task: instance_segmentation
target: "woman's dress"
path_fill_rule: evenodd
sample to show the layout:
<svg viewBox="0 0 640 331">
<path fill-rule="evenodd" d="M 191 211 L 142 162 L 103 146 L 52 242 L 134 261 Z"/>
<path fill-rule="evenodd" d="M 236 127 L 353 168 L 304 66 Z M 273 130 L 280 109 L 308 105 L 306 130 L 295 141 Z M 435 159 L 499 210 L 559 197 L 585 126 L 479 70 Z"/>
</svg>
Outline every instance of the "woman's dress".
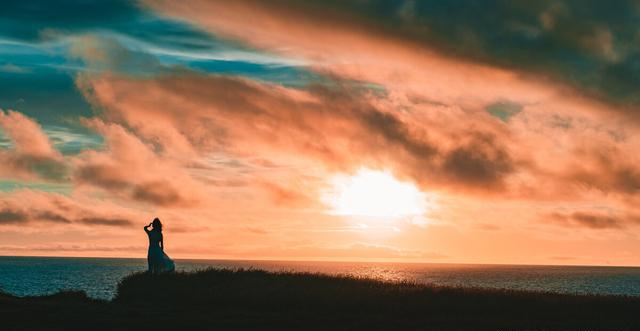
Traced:
<svg viewBox="0 0 640 331">
<path fill-rule="evenodd" d="M 162 239 L 162 235 L 160 232 L 152 230 L 147 232 L 149 239 L 148 260 L 149 266 L 149 270 L 156 273 L 167 272 L 171 272 L 175 270 L 175 264 L 171 258 L 166 254 L 164 253 L 163 248 L 159 245 Z"/>
<path fill-rule="evenodd" d="M 163 251 L 162 270 L 160 271 L 165 272 L 171 272 L 175 271 L 175 264 L 173 260 L 165 253 Z"/>
</svg>

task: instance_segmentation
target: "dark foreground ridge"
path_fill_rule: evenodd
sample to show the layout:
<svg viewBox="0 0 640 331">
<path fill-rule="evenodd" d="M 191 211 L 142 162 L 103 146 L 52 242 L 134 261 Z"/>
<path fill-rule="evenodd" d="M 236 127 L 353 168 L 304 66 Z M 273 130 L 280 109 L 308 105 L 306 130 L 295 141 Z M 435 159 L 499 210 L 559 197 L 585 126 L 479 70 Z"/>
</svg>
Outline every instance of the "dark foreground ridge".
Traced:
<svg viewBox="0 0 640 331">
<path fill-rule="evenodd" d="M 210 269 L 193 273 L 177 273 L 152 276 L 140 273 L 129 276 L 119 284 L 117 296 L 111 301 L 92 300 L 82 292 L 63 292 L 49 296 L 20 298 L 0 293 L 0 330 L 135 330 L 168 329 L 181 331 L 192 330 L 494 330 L 640 330 L 640 298 L 613 296 L 586 296 L 516 291 L 443 287 L 404 283 L 394 283 L 343 276 L 283 272 L 277 273 L 255 270 Z"/>
</svg>

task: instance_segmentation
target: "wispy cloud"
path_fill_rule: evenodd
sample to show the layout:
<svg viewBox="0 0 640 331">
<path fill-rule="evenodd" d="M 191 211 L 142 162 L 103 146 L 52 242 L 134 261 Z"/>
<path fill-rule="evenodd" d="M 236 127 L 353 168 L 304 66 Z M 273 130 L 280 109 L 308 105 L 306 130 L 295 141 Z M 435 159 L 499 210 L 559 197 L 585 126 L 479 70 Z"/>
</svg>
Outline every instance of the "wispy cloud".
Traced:
<svg viewBox="0 0 640 331">
<path fill-rule="evenodd" d="M 497 1 L 492 3 L 425 1 L 289 1 L 146 0 L 140 4 L 127 1 L 104 2 L 46 1 L 7 4 L 0 15 L 0 46 L 5 57 L 0 65 L 0 107 L 16 110 L 0 112 L 0 192 L 0 231 L 14 231 L 3 251 L 39 250 L 26 236 L 26 232 L 46 242 L 41 251 L 106 251 L 140 238 L 123 232 L 157 214 L 166 219 L 178 253 L 234 257 L 432 259 L 505 262 L 536 248 L 543 263 L 565 255 L 560 238 L 569 231 L 579 256 L 599 256 L 635 246 L 627 237 L 594 253 L 592 237 L 603 245 L 636 229 L 640 212 L 640 158 L 636 152 L 640 141 L 637 56 L 640 52 L 636 25 L 640 9 L 634 2 L 598 3 Z M 318 194 L 337 172 L 346 176 L 363 167 L 386 172 L 440 198 L 428 225 L 399 221 L 392 224 L 372 224 L 328 213 Z M 89 229 L 99 227 L 105 237 L 95 238 Z"/>
</svg>

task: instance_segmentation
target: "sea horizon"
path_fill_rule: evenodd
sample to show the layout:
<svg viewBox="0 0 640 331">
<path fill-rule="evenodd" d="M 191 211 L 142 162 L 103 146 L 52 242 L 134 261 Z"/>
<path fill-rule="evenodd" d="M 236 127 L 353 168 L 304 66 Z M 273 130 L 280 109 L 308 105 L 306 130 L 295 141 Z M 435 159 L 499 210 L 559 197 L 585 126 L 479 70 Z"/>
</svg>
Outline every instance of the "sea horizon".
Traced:
<svg viewBox="0 0 640 331">
<path fill-rule="evenodd" d="M 318 273 L 330 275 L 346 275 L 361 278 L 369 278 L 391 282 L 412 282 L 422 284 L 441 286 L 503 289 L 576 294 L 640 296 L 640 267 L 624 266 L 531 265 L 432 263 L 320 261 L 262 260 L 198 259 L 176 259 L 176 271 L 191 272 L 211 268 L 236 269 L 258 269 L 275 272 L 281 271 Z M 109 300 L 115 296 L 118 284 L 125 276 L 147 271 L 146 259 L 125 257 L 112 258 L 93 257 L 0 256 L 0 290 L 16 296 L 34 296 L 51 294 L 64 290 L 85 291 L 90 297 Z"/>
<path fill-rule="evenodd" d="M 599 264 L 581 264 L 525 263 L 511 263 L 489 262 L 447 262 L 425 261 L 410 261 L 402 260 L 398 261 L 390 260 L 369 260 L 365 259 L 361 260 L 317 259 L 297 259 L 275 258 L 253 258 L 249 259 L 231 258 L 179 258 L 171 258 L 176 261 L 245 261 L 249 262 L 253 261 L 260 262 L 307 262 L 350 263 L 367 263 L 384 264 L 388 263 L 411 264 L 427 264 L 450 265 L 466 265 L 489 266 L 522 266 L 543 267 L 547 266 L 552 267 L 600 267 L 623 268 L 640 268 L 640 265 L 608 264 L 609 265 Z M 97 259 L 117 259 L 146 260 L 147 256 L 135 257 L 101 256 L 72 256 L 50 255 L 4 255 L 0 254 L 0 258 L 8 257 L 31 258 L 42 258 Z"/>
</svg>

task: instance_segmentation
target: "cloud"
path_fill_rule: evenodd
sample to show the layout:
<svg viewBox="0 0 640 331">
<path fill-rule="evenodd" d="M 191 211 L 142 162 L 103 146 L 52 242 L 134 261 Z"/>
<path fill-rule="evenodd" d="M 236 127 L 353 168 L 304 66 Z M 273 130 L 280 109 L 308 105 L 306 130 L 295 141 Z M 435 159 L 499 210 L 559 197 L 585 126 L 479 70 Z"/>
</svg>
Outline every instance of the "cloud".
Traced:
<svg viewBox="0 0 640 331">
<path fill-rule="evenodd" d="M 164 206 L 191 206 L 206 197 L 203 186 L 194 180 L 179 166 L 179 162 L 174 159 L 158 155 L 150 145 L 146 144 L 137 137 L 119 125 L 105 123 L 99 120 L 87 120 L 86 125 L 100 133 L 105 138 L 105 148 L 101 150 L 90 150 L 84 151 L 74 157 L 72 179 L 77 185 L 88 185 L 103 189 L 129 199 Z"/>
<path fill-rule="evenodd" d="M 555 224 L 567 227 L 585 228 L 594 229 L 621 229 L 631 225 L 636 225 L 640 222 L 640 218 L 632 216 L 619 216 L 614 214 L 598 212 L 577 211 L 569 214 L 557 213 L 552 213 L 547 216 L 547 220 Z"/>
<path fill-rule="evenodd" d="M 457 148 L 450 152 L 446 157 L 444 163 L 445 168 L 457 178 L 468 183 L 474 183 L 480 186 L 490 187 L 494 187 L 496 183 L 500 183 L 503 178 L 514 171 L 514 163 L 511 157 L 505 149 L 498 147 L 494 135 L 478 134 L 476 138 L 466 145 Z"/>
<path fill-rule="evenodd" d="M 313 83 L 293 88 L 240 77 L 169 71 L 154 77 L 131 77 L 116 74 L 82 75 L 76 83 L 106 123 L 115 123 L 153 150 L 160 160 L 189 159 L 164 174 L 194 171 L 198 163 L 199 180 L 216 171 L 254 173 L 243 178 L 242 198 L 251 199 L 253 206 L 263 206 L 255 188 L 265 191 L 275 204 L 264 208 L 271 209 L 284 207 L 302 209 L 314 206 L 315 192 L 322 181 L 299 186 L 295 180 L 311 173 L 323 179 L 336 172 L 348 173 L 363 167 L 388 170 L 400 179 L 416 182 L 422 190 L 496 206 L 497 211 L 483 218 L 492 224 L 516 214 L 535 219 L 523 210 L 512 212 L 499 208 L 514 201 L 551 203 L 555 207 L 568 203 L 604 206 L 616 211 L 616 215 L 633 215 L 637 207 L 625 201 L 635 196 L 635 168 L 638 126 L 613 110 L 619 105 L 602 103 L 591 92 L 576 90 L 579 86 L 544 74 L 546 69 L 496 63 L 465 54 L 453 55 L 443 47 L 407 36 L 391 27 L 380 33 L 372 33 L 367 22 L 346 19 L 320 10 L 319 16 L 328 15 L 329 20 L 315 20 L 299 3 L 287 8 L 288 2 L 258 2 L 240 1 L 229 4 L 196 1 L 189 4 L 164 2 L 164 13 L 187 18 L 214 33 L 278 54 L 303 59 L 310 69 L 325 77 Z M 579 228 L 627 229 L 629 219 L 598 220 L 567 214 L 562 224 Z M 284 179 L 276 170 L 262 169 L 258 172 L 247 163 L 211 161 L 222 155 L 224 160 L 269 160 L 289 169 L 306 169 L 289 175 L 293 180 Z M 119 176 L 110 191 L 135 200 L 173 200 L 162 195 L 134 193 L 134 186 L 146 183 L 124 183 Z M 559 16 L 547 20 L 545 29 L 562 24 Z M 252 16 L 256 23 L 247 27 L 242 17 Z M 442 220 L 455 213 L 445 209 Z M 510 227 L 496 224 L 505 233 Z M 162 187 L 156 181 L 149 188 Z M 95 186 L 109 187 L 108 181 Z"/>
<path fill-rule="evenodd" d="M 155 182 L 149 182 L 138 185 L 133 188 L 132 196 L 135 200 L 151 202 L 158 205 L 174 205 L 182 203 L 184 199 L 181 194 L 171 183 L 164 181 L 159 181 Z"/>
<path fill-rule="evenodd" d="M 131 252 L 129 251 L 138 252 L 143 251 L 147 248 L 144 246 L 119 246 L 111 245 L 107 246 L 95 245 L 83 243 L 77 244 L 58 244 L 36 245 L 0 245 L 0 251 L 7 252 L 49 252 L 47 253 L 56 252 Z"/>
<path fill-rule="evenodd" d="M 127 48 L 114 36 L 94 34 L 77 35 L 69 38 L 70 47 L 69 54 L 72 58 L 76 58 L 84 61 L 87 71 L 102 71 L 117 72 L 135 75 L 151 75 L 164 70 L 163 66 L 156 57 L 146 52 L 133 50 Z"/>
<path fill-rule="evenodd" d="M 549 195 L 580 200 L 587 187 L 611 188 L 617 194 L 635 194 L 634 168 L 622 165 L 619 169 L 596 168 L 593 158 L 575 152 L 580 142 L 596 139 L 604 146 L 620 148 L 623 153 L 632 153 L 635 139 L 623 142 L 601 136 L 637 132 L 637 122 L 621 123 L 620 119 L 633 114 L 634 93 L 615 94 L 605 89 L 617 85 L 602 83 L 604 72 L 631 58 L 635 51 L 619 46 L 618 38 L 630 39 L 623 31 L 632 31 L 627 20 L 611 22 L 597 4 L 577 7 L 570 3 L 551 4 L 495 3 L 490 6 L 506 19 L 495 20 L 487 6 L 469 3 L 465 6 L 427 2 L 386 4 L 377 1 L 359 2 L 299 3 L 285 0 L 272 2 L 243 0 L 232 3 L 194 0 L 181 3 L 149 0 L 144 3 L 165 14 L 186 19 L 216 34 L 244 42 L 255 47 L 308 61 L 308 68 L 332 78 L 351 99 L 348 103 L 362 109 L 369 107 L 377 111 L 352 112 L 359 126 L 371 134 L 360 134 L 354 129 L 346 144 L 324 138 L 324 131 L 332 137 L 342 136 L 319 125 L 306 131 L 323 138 L 306 143 L 306 151 L 315 150 L 326 162 L 343 171 L 358 162 L 374 167 L 391 167 L 400 175 L 412 179 L 424 187 L 502 193 L 507 197 L 542 199 Z M 311 95 L 330 107 L 349 108 L 334 90 L 316 91 L 307 87 Z M 612 34 L 610 50 L 621 57 L 614 61 L 603 53 L 606 43 L 593 46 L 593 36 Z M 637 8 L 623 1 L 611 10 L 617 13 L 634 12 Z M 352 141 L 365 140 L 379 147 L 376 154 Z M 229 125 L 216 128 L 218 139 L 225 139 Z M 572 172 L 576 165 L 592 167 L 583 175 Z M 559 128 L 558 118 L 579 125 L 569 128 Z M 288 135 L 287 131 L 281 130 L 262 139 Z M 242 19 L 252 16 L 254 24 L 247 26 Z M 619 88 L 639 86 L 629 80 Z M 612 31 L 602 30 L 606 23 L 614 24 Z M 564 61 L 584 64 L 578 69 Z M 235 84 L 227 84 L 227 90 L 239 89 Z M 335 146 L 346 146 L 345 151 L 337 151 Z M 399 17 L 388 17 L 396 11 Z"/>
<path fill-rule="evenodd" d="M 304 91 L 241 79 L 214 75 L 178 74 L 151 79 L 136 79 L 110 75 L 99 77 L 84 77 L 78 83 L 95 105 L 102 109 L 106 117 L 129 127 L 147 140 L 156 142 L 162 151 L 196 150 L 199 154 L 220 150 L 233 155 L 241 155 L 251 150 L 251 156 L 276 158 L 280 154 L 284 160 L 298 159 L 319 160 L 329 169 L 354 169 L 365 165 L 394 168 L 401 176 L 410 177 L 419 183 L 426 183 L 443 186 L 456 186 L 479 190 L 500 188 L 504 179 L 514 171 L 514 161 L 507 147 L 502 144 L 505 132 L 486 127 L 468 128 L 464 139 L 442 142 L 452 135 L 446 128 L 439 129 L 419 122 L 409 114 L 396 113 L 390 106 L 378 102 L 375 96 L 341 85 L 311 87 Z M 104 178 L 103 186 L 120 186 L 121 182 L 112 178 Z M 93 170 L 92 175 L 95 181 L 103 177 Z M 118 173 L 108 170 L 104 177 Z M 139 147 L 127 147 L 130 151 Z M 132 155 L 146 155 L 142 152 Z"/>
<path fill-rule="evenodd" d="M 54 158 L 60 155 L 52 148 L 47 136 L 43 132 L 40 126 L 34 121 L 19 112 L 9 110 L 8 113 L 4 111 L 0 112 L 0 124 L 5 132 L 12 140 L 16 150 L 23 154 L 36 158 Z"/>
<path fill-rule="evenodd" d="M 86 217 L 78 220 L 79 223 L 90 225 L 95 225 L 116 226 L 129 226 L 133 224 L 132 220 L 117 218 L 94 217 Z"/>
<path fill-rule="evenodd" d="M 365 65 L 374 59 L 383 67 L 386 63 L 401 67 L 404 61 L 421 56 L 402 55 L 402 48 L 410 49 L 415 55 L 434 51 L 447 57 L 521 72 L 527 75 L 549 78 L 570 86 L 583 94 L 623 107 L 631 106 L 630 113 L 640 105 L 640 100 L 635 92 L 640 85 L 637 65 L 635 60 L 640 52 L 636 28 L 637 4 L 633 1 L 620 1 L 611 6 L 599 3 L 579 4 L 569 1 L 541 1 L 534 3 L 499 1 L 488 4 L 469 1 L 454 2 L 424 1 L 398 1 L 391 3 L 382 0 L 364 1 L 325 1 L 321 3 L 301 2 L 289 0 L 269 1 L 243 0 L 234 2 L 193 0 L 178 2 L 162 0 L 145 0 L 146 5 L 167 15 L 192 21 L 217 34 L 244 41 L 254 46 L 297 55 L 316 61 L 338 64 L 348 61 L 350 66 L 359 61 Z M 252 16 L 252 23 L 249 27 L 242 18 Z M 391 53 L 396 53 L 400 57 L 383 59 Z M 371 68 L 372 73 L 379 74 L 380 67 Z"/>
<path fill-rule="evenodd" d="M 567 169 L 566 177 L 570 180 L 578 183 L 586 187 L 596 189 L 608 193 L 618 193 L 630 195 L 635 195 L 640 193 L 640 169 L 629 155 L 618 147 L 614 145 L 606 145 L 594 144 L 593 142 L 586 146 L 580 146 L 574 151 L 575 159 L 580 161 L 575 163 L 571 169 Z"/>
<path fill-rule="evenodd" d="M 486 242 L 518 249 L 490 251 L 491 256 L 515 256 L 540 245 L 530 224 L 540 220 L 536 208 L 560 212 L 542 214 L 547 223 L 560 226 L 543 228 L 564 236 L 572 230 L 579 236 L 622 236 L 633 230 L 640 212 L 639 123 L 633 118 L 638 102 L 636 23 L 628 24 L 635 11 L 624 1 L 608 6 L 591 3 L 578 6 L 570 1 L 513 2 L 367 1 L 159 1 L 149 0 L 146 7 L 115 1 L 97 17 L 95 8 L 87 16 L 71 14 L 87 10 L 86 5 L 67 0 L 54 4 L 43 1 L 8 5 L 0 15 L 0 32 L 12 53 L 6 61 L 32 70 L 27 76 L 0 72 L 5 106 L 21 98 L 19 112 L 2 113 L 0 181 L 0 237 L 25 248 L 29 242 L 60 241 L 60 252 L 85 249 L 68 241 L 94 240 L 92 227 L 101 227 L 100 239 L 120 247 L 143 231 L 128 231 L 133 222 L 159 214 L 176 240 L 176 252 L 231 257 L 300 257 L 420 259 L 449 258 L 429 251 L 432 244 L 458 260 L 479 259 L 469 247 L 493 247 Z M 392 227 L 350 223 L 355 219 L 327 214 L 317 194 L 337 172 L 346 176 L 363 167 L 388 171 L 400 180 L 413 182 L 434 198 L 428 227 L 414 227 L 404 220 Z M 559 240 L 545 246 L 540 256 L 563 256 L 565 246 Z M 62 184 L 69 195 L 20 190 L 20 186 L 45 189 Z M 92 105 L 74 101 L 69 72 L 73 72 L 77 88 Z M 73 127 L 81 116 L 91 118 L 79 120 L 93 135 Z M 595 245 L 584 240 L 584 257 Z M 97 253 L 107 245 L 92 247 Z"/>
<path fill-rule="evenodd" d="M 20 212 L 9 210 L 4 210 L 0 211 L 0 224 L 5 224 L 20 223 L 25 221 L 28 219 L 27 215 Z"/>
<path fill-rule="evenodd" d="M 27 73 L 30 71 L 26 68 L 22 67 L 9 63 L 0 66 L 0 72 L 19 74 Z"/>
<path fill-rule="evenodd" d="M 27 179 L 31 178 L 40 177 L 47 179 L 59 180 L 64 178 L 66 174 L 66 168 L 61 154 L 53 148 L 47 136 L 39 125 L 33 120 L 18 112 L 10 110 L 6 112 L 0 109 L 0 126 L 5 134 L 9 137 L 12 143 L 12 148 L 0 150 L 0 176 L 12 178 L 19 177 Z"/>
<path fill-rule="evenodd" d="M 109 202 L 79 196 L 71 197 L 60 194 L 29 190 L 20 190 L 3 194 L 0 198 L 0 225 L 7 225 L 30 226 L 36 223 L 46 223 L 64 225 L 104 226 L 119 227 L 128 227 L 135 224 L 134 219 L 148 218 L 148 215 L 141 214 Z"/>
<path fill-rule="evenodd" d="M 260 184 L 267 192 L 276 205 L 280 205 L 294 207 L 309 207 L 317 204 L 317 200 L 312 193 L 318 193 L 316 192 L 309 192 L 309 189 L 305 190 L 301 185 L 290 187 L 271 182 L 261 181 Z"/>
<path fill-rule="evenodd" d="M 245 227 L 245 229 L 244 230 L 250 233 L 255 234 L 262 235 L 269 234 L 269 231 L 265 229 L 257 227 Z"/>
</svg>

